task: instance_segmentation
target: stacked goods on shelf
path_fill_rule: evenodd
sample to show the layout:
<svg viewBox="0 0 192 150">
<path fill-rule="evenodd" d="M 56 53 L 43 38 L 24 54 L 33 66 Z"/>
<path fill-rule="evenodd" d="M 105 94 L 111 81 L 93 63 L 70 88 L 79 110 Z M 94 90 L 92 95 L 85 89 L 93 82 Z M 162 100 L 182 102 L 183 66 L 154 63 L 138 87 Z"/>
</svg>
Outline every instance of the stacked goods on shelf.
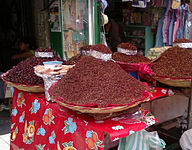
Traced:
<svg viewBox="0 0 192 150">
<path fill-rule="evenodd" d="M 186 49 L 178 47 L 172 47 L 165 51 L 159 58 L 154 61 L 154 65 L 152 68 L 152 69 L 155 74 L 154 78 L 160 82 L 171 86 L 182 87 L 190 87 L 191 80 L 192 66 L 192 49 Z"/>
<path fill-rule="evenodd" d="M 25 91 L 36 92 L 43 92 L 43 82 L 42 78 L 38 77 L 34 72 L 34 66 L 41 65 L 46 61 L 51 61 L 58 60 L 64 62 L 64 60 L 61 60 L 59 57 L 55 56 L 55 54 L 53 50 L 45 48 L 40 48 L 35 51 L 35 53 L 36 57 L 29 58 L 21 62 L 17 65 L 13 67 L 13 68 L 9 70 L 4 74 L 2 76 L 5 82 L 6 82 L 9 84 L 11 84 L 19 89 L 21 89 Z"/>
<path fill-rule="evenodd" d="M 169 46 L 164 46 L 166 47 L 160 47 L 150 48 L 149 53 L 148 51 L 147 58 L 149 58 L 151 60 L 152 60 L 158 57 L 159 56 L 168 49 L 172 47 Z"/>
<path fill-rule="evenodd" d="M 78 107 L 84 107 L 80 111 L 92 113 L 107 113 L 115 111 L 121 111 L 128 108 L 133 107 L 144 101 L 148 99 L 149 94 L 148 93 L 148 88 L 144 84 L 128 75 L 124 70 L 122 70 L 120 66 L 112 61 L 105 61 L 97 59 L 93 57 L 87 56 L 82 56 L 81 58 L 72 69 L 70 69 L 66 75 L 57 83 L 50 88 L 49 92 L 52 98 L 61 104 L 64 103 L 63 107 L 64 106 L 73 109 L 78 110 Z M 106 109 L 106 107 L 113 107 L 110 109 Z M 112 108 L 118 107 L 118 109 L 114 110 Z M 88 106 L 89 109 L 85 110 Z M 96 111 L 92 110 L 96 108 Z"/>
</svg>

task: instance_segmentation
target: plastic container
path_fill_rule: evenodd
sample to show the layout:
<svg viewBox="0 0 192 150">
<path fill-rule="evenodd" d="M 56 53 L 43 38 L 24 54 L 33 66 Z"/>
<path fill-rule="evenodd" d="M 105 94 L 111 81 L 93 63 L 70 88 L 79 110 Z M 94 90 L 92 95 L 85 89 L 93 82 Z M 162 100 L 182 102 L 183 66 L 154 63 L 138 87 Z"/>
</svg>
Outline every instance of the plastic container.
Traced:
<svg viewBox="0 0 192 150">
<path fill-rule="evenodd" d="M 60 61 L 46 61 L 48 62 L 43 62 L 43 63 L 45 67 L 45 68 L 49 69 L 47 68 L 52 69 L 61 69 L 62 67 L 62 63 L 64 62 Z"/>
</svg>

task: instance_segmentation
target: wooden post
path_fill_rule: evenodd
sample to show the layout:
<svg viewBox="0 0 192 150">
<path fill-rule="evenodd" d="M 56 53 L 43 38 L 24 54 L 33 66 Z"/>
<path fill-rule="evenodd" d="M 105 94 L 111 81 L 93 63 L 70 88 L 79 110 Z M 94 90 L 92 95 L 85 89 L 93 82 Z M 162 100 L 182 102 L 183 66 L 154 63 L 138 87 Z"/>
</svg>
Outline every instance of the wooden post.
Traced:
<svg viewBox="0 0 192 150">
<path fill-rule="evenodd" d="M 192 88 L 191 89 L 191 93 L 189 98 L 188 107 L 188 129 L 191 129 L 192 127 Z M 192 87 L 192 83 L 191 82 L 191 87 Z"/>
</svg>

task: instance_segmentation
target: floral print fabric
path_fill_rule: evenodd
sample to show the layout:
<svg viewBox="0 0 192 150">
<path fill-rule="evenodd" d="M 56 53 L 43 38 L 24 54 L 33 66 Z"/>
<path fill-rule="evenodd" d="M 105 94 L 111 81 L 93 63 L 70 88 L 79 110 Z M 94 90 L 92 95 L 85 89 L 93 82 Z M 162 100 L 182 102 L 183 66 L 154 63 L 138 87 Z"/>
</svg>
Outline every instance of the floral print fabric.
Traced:
<svg viewBox="0 0 192 150">
<path fill-rule="evenodd" d="M 127 116 L 117 118 L 109 119 L 102 121 L 96 121 L 91 117 L 86 114 L 82 114 L 70 110 L 58 105 L 57 103 L 47 102 L 43 94 L 34 94 L 21 91 L 15 89 L 13 94 L 12 115 L 11 138 L 11 150 L 17 149 L 20 150 L 29 150 L 27 149 L 36 150 L 77 150 L 104 150 L 104 132 L 107 132 L 110 136 L 112 141 L 122 138 L 129 135 L 130 133 L 139 131 L 153 124 L 157 121 L 148 111 L 144 110 L 142 111 L 142 115 L 140 118 L 136 118 L 132 119 Z"/>
</svg>

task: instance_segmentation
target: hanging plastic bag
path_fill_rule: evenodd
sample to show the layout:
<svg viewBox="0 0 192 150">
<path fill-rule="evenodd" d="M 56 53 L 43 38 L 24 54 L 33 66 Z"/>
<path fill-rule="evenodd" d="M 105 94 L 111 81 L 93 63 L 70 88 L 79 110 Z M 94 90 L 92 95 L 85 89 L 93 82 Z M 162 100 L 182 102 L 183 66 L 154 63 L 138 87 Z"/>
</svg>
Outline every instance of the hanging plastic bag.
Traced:
<svg viewBox="0 0 192 150">
<path fill-rule="evenodd" d="M 165 149 L 165 142 L 161 139 L 159 137 L 157 132 L 156 131 L 152 132 L 148 132 L 145 130 L 141 130 L 126 137 L 121 139 L 119 145 L 118 150 L 149 150 L 153 149 L 158 150 L 163 150 L 164 147 Z"/>
<path fill-rule="evenodd" d="M 185 131 L 182 135 L 179 142 L 182 149 L 185 150 L 191 150 L 192 148 L 192 139 L 191 141 L 192 137 L 192 129 Z"/>
</svg>

